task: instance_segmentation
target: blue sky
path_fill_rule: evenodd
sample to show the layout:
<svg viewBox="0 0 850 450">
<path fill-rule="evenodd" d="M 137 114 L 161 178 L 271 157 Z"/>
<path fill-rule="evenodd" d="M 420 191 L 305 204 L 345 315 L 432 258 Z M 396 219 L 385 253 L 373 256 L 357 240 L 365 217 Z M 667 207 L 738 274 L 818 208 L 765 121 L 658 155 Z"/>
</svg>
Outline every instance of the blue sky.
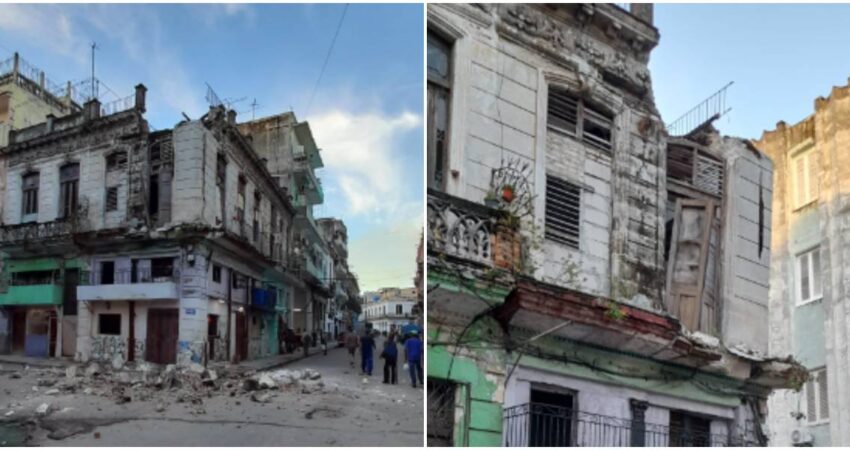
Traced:
<svg viewBox="0 0 850 450">
<path fill-rule="evenodd" d="M 730 81 L 735 81 L 728 91 L 727 104 L 733 108 L 728 117 L 721 118 L 716 124 L 723 133 L 746 138 L 759 138 L 764 130 L 773 130 L 778 121 L 783 120 L 790 124 L 800 121 L 813 112 L 815 99 L 819 96 L 828 96 L 833 86 L 846 86 L 850 75 L 850 60 L 848 56 L 850 4 L 655 4 L 655 24 L 661 35 L 660 43 L 652 53 L 650 66 L 657 105 L 665 121 L 670 122 Z"/>
<path fill-rule="evenodd" d="M 148 88 L 148 120 L 158 129 L 174 127 L 184 112 L 194 119 L 207 111 L 205 82 L 211 84 L 221 99 L 244 100 L 234 104 L 241 120 L 251 120 L 251 102 L 257 98 L 256 117 L 294 110 L 298 119 L 309 121 L 326 166 L 319 171 L 325 190 L 326 203 L 314 210 L 316 217 L 339 216 L 348 224 L 350 264 L 359 277 L 362 290 L 411 285 L 415 269 L 415 253 L 423 222 L 423 103 L 423 5 L 350 5 L 326 69 L 311 106 L 308 102 L 343 10 L 343 4 L 283 5 L 18 5 L 0 4 L 0 53 L 7 55 L 16 50 L 57 84 L 90 76 L 90 41 L 97 41 L 97 75 L 119 97 L 130 95 L 134 85 L 142 81 Z M 105 88 L 100 89 L 103 102 L 117 98 Z"/>
</svg>

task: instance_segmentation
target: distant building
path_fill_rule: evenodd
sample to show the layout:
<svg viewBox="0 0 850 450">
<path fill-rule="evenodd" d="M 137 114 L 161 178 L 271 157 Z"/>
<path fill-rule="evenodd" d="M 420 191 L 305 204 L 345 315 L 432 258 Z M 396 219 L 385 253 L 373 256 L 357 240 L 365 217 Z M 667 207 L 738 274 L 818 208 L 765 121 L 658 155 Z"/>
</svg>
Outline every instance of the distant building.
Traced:
<svg viewBox="0 0 850 450">
<path fill-rule="evenodd" d="M 388 332 L 395 329 L 400 330 L 405 325 L 416 319 L 416 317 L 413 313 L 413 309 L 416 303 L 413 299 L 401 297 L 388 297 L 385 299 L 371 304 L 367 304 L 363 309 L 363 315 L 364 319 L 372 324 L 374 330 L 382 332 Z"/>
<path fill-rule="evenodd" d="M 843 383 L 850 375 L 850 354 L 846 351 L 850 333 L 847 316 L 850 311 L 850 146 L 850 117 L 850 86 L 833 87 L 829 97 L 815 99 L 813 114 L 792 126 L 780 121 L 774 130 L 764 132 L 755 145 L 774 161 L 773 201 L 769 217 L 773 225 L 772 234 L 766 237 L 771 243 L 770 276 L 770 353 L 774 355 L 791 354 L 809 370 L 809 377 L 800 391 L 788 390 L 775 391 L 768 404 L 771 445 L 786 446 L 850 446 L 850 393 Z"/>
</svg>

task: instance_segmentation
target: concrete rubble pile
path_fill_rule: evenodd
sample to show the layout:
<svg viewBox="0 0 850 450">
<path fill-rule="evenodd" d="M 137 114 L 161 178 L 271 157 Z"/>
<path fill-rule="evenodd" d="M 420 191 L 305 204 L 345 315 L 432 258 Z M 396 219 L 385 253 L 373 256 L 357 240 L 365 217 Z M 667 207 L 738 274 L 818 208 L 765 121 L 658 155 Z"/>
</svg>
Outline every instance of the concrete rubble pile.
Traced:
<svg viewBox="0 0 850 450">
<path fill-rule="evenodd" d="M 181 403 L 190 408 L 192 414 L 205 414 L 204 399 L 216 396 L 247 397 L 258 403 L 269 403 L 279 391 L 300 394 L 322 393 L 326 390 L 320 373 L 312 369 L 298 370 L 280 370 L 268 372 L 240 371 L 236 368 L 223 366 L 217 370 L 196 364 L 181 368 L 174 365 L 161 366 L 145 363 L 130 363 L 119 369 L 94 362 L 85 366 L 71 365 L 64 369 L 27 369 L 10 373 L 9 377 L 15 379 L 32 379 L 36 382 L 27 398 L 34 396 L 91 395 L 109 398 L 119 405 L 134 402 L 154 401 L 156 412 L 164 412 L 169 404 Z M 35 417 L 46 417 L 57 409 L 48 402 L 40 405 L 35 412 Z M 4 405 L 7 409 L 6 418 L 11 418 L 18 403 Z"/>
</svg>

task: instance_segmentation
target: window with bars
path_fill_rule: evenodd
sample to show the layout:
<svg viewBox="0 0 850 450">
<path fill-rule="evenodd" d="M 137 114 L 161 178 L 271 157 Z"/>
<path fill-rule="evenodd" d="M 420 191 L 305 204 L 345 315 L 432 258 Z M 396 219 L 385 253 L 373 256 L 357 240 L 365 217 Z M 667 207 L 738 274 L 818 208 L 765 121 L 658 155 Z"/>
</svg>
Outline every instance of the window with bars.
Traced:
<svg viewBox="0 0 850 450">
<path fill-rule="evenodd" d="M 581 188 L 576 185 L 565 180 L 551 175 L 547 175 L 546 182 L 545 238 L 578 249 L 579 247 Z"/>
<path fill-rule="evenodd" d="M 34 215 L 38 213 L 38 193 L 40 177 L 38 173 L 31 173 L 26 175 L 22 179 L 23 211 L 24 216 Z"/>
<path fill-rule="evenodd" d="M 126 152 L 114 152 L 106 157 L 106 165 L 107 171 L 122 170 L 126 169 L 127 163 L 127 156 Z"/>
<path fill-rule="evenodd" d="M 113 186 L 111 187 L 107 187 L 106 192 L 105 210 L 108 212 L 118 210 L 118 187 Z"/>
<path fill-rule="evenodd" d="M 427 67 L 428 81 L 427 86 L 428 106 L 427 117 L 428 187 L 434 189 L 441 190 L 445 188 L 446 173 L 448 169 L 448 135 L 449 109 L 451 94 L 451 43 L 429 30 L 427 37 Z"/>
<path fill-rule="evenodd" d="M 795 156 L 792 161 L 792 169 L 794 176 L 794 203 L 796 208 L 800 208 L 809 204 L 817 200 L 819 195 L 818 182 L 818 171 L 817 152 L 810 150 Z"/>
<path fill-rule="evenodd" d="M 720 197 L 723 192 L 723 183 L 725 172 L 723 162 L 711 155 L 693 147 L 674 144 L 669 144 L 667 151 L 667 173 L 669 178 L 685 183 L 701 191 Z"/>
<path fill-rule="evenodd" d="M 455 409 L 457 384 L 449 380 L 427 377 L 427 447 L 450 447 L 454 446 Z"/>
<path fill-rule="evenodd" d="M 565 90 L 554 87 L 550 87 L 548 98 L 547 123 L 549 130 L 575 138 L 593 147 L 611 153 L 613 144 L 613 116 L 587 103 Z"/>
<path fill-rule="evenodd" d="M 819 247 L 797 256 L 797 273 L 798 299 L 798 304 L 805 304 L 820 299 L 822 295 L 821 264 Z"/>
<path fill-rule="evenodd" d="M 810 371 L 809 378 L 805 385 L 806 405 L 806 417 L 809 424 L 825 423 L 829 420 L 829 409 L 828 400 L 829 400 L 826 369 L 823 368 L 818 370 Z"/>
<path fill-rule="evenodd" d="M 79 163 L 64 164 L 60 169 L 60 210 L 59 212 L 60 218 L 67 218 L 76 212 L 78 204 Z"/>
</svg>

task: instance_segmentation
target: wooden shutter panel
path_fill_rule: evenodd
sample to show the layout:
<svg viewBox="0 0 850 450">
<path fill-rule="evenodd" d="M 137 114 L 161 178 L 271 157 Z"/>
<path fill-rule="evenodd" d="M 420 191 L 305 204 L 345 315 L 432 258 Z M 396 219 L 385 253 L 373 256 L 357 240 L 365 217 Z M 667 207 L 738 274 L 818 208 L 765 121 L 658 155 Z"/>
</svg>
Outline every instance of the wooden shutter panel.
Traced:
<svg viewBox="0 0 850 450">
<path fill-rule="evenodd" d="M 823 420 L 829 418 L 829 412 L 828 403 L 829 399 L 828 395 L 827 374 L 826 369 L 820 371 L 817 377 L 818 383 L 819 405 L 819 419 Z"/>
<path fill-rule="evenodd" d="M 808 422 L 813 422 L 817 421 L 816 396 L 814 385 L 814 380 L 810 379 L 810 380 L 806 382 L 805 390 L 806 396 L 806 416 Z"/>
<path fill-rule="evenodd" d="M 806 202 L 808 202 L 817 199 L 818 195 L 818 182 L 819 178 L 818 173 L 819 172 L 818 168 L 817 153 L 814 151 L 809 151 L 806 156 L 807 168 L 807 195 Z"/>
<path fill-rule="evenodd" d="M 709 243 L 714 221 L 714 202 L 707 200 L 678 199 L 674 221 L 671 248 L 667 274 L 667 310 L 679 319 L 683 326 L 692 331 L 699 330 L 702 319 L 702 310 L 701 306 L 706 277 Z"/>
<path fill-rule="evenodd" d="M 795 185 L 795 192 L 796 206 L 798 207 L 804 205 L 804 197 L 805 187 L 804 180 L 806 172 L 805 169 L 805 158 L 801 156 L 796 158 L 794 161 Z"/>
</svg>

